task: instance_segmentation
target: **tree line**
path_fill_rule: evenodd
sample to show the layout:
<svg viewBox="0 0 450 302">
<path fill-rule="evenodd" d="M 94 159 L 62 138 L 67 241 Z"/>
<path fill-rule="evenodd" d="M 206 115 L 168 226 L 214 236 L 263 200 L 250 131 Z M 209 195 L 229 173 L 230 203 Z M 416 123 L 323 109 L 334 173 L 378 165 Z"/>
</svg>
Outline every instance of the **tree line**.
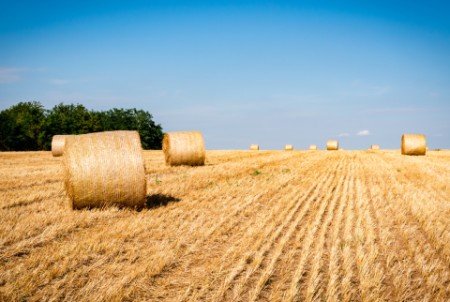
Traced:
<svg viewBox="0 0 450 302">
<path fill-rule="evenodd" d="M 132 109 L 118 109 L 116 108 L 105 111 L 95 111 L 86 109 L 82 104 L 66 104 L 60 103 L 49 110 L 45 109 L 40 102 L 21 102 L 0 112 L 0 151 L 25 151 L 50 150 L 52 137 L 58 134 L 82 134 L 101 131 L 122 130 L 135 130 L 139 132 L 143 149 L 161 149 L 163 134 L 161 125 L 157 124 L 153 121 L 153 116 L 148 112 L 142 110 Z"/>
</svg>

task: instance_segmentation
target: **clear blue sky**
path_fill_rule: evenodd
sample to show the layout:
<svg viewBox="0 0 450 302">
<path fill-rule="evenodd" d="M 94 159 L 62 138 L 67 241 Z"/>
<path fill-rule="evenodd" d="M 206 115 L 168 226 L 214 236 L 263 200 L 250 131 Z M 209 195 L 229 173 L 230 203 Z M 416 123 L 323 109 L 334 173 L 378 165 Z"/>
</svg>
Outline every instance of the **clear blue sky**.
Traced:
<svg viewBox="0 0 450 302">
<path fill-rule="evenodd" d="M 163 1 L 0 1 L 0 111 L 22 101 L 38 100 L 48 109 L 59 103 L 80 103 L 90 109 L 137 108 L 149 111 L 165 131 L 202 130 L 208 149 L 247 149 L 251 143 L 259 143 L 262 149 L 279 149 L 289 142 L 299 149 L 315 143 L 322 149 L 327 139 L 339 139 L 341 146 L 347 149 L 366 149 L 371 144 L 380 144 L 382 148 L 399 148 L 401 133 L 425 133 L 430 148 L 450 148 L 450 3 L 445 1 Z"/>
</svg>

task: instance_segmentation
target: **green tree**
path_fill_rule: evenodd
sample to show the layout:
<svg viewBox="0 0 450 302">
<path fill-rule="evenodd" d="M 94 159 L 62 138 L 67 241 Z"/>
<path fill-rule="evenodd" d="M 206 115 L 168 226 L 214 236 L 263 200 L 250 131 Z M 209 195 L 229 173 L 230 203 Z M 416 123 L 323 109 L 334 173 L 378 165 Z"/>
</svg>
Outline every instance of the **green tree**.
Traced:
<svg viewBox="0 0 450 302">
<path fill-rule="evenodd" d="M 41 104 L 37 102 L 25 102 L 18 104 L 0 112 L 0 150 L 49 150 L 51 147 L 51 141 L 53 136 L 59 134 L 81 134 L 100 131 L 123 130 L 135 130 L 139 132 L 141 139 L 142 145 L 144 149 L 161 149 L 163 135 L 161 126 L 154 123 L 152 115 L 148 112 L 142 110 L 132 109 L 119 109 L 115 108 L 107 111 L 89 111 L 83 105 L 77 104 L 65 104 L 61 103 L 55 106 L 50 110 L 45 110 Z"/>
<path fill-rule="evenodd" d="M 26 151 L 39 150 L 41 146 L 39 144 L 39 137 L 45 117 L 45 110 L 40 102 L 20 102 L 20 103 L 0 112 L 0 150 L 7 151 L 15 150 L 16 151 Z"/>
<path fill-rule="evenodd" d="M 101 131 L 100 122 L 95 120 L 96 116 L 85 108 L 82 104 L 67 104 L 60 103 L 52 108 L 46 115 L 44 126 L 40 138 L 43 148 L 49 150 L 51 146 L 51 140 L 54 135 L 61 134 L 83 134 L 96 131 Z"/>
<path fill-rule="evenodd" d="M 142 147 L 145 149 L 161 149 L 163 134 L 161 126 L 153 121 L 153 116 L 148 112 L 142 110 L 132 109 L 119 109 L 115 108 L 98 114 L 101 121 L 101 124 L 104 131 L 119 130 L 135 130 L 139 132 L 141 139 Z"/>
<path fill-rule="evenodd" d="M 162 145 L 163 133 L 161 125 L 155 124 L 153 120 L 153 116 L 148 112 L 142 110 L 138 110 L 134 109 L 134 112 L 137 125 L 137 129 L 140 134 L 142 143 L 144 149 L 161 149 Z"/>
</svg>

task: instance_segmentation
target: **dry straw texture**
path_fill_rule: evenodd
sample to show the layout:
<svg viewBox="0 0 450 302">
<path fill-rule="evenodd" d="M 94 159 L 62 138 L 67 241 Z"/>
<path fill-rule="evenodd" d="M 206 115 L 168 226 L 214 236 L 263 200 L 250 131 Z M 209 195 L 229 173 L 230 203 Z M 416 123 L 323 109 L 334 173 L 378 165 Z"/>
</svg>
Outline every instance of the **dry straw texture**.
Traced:
<svg viewBox="0 0 450 302">
<path fill-rule="evenodd" d="M 326 146 L 328 151 L 329 150 L 337 150 L 339 149 L 339 145 L 337 140 L 328 140 Z"/>
<path fill-rule="evenodd" d="M 317 150 L 317 145 L 310 145 L 309 148 L 309 150 Z"/>
<path fill-rule="evenodd" d="M 259 145 L 257 144 L 251 144 L 250 146 L 250 150 L 259 150 Z"/>
<path fill-rule="evenodd" d="M 373 150 L 380 150 L 380 146 L 378 145 L 371 145 L 370 149 Z"/>
<path fill-rule="evenodd" d="M 285 146 L 285 150 L 288 151 L 290 151 L 294 149 L 292 144 L 286 144 Z"/>
<path fill-rule="evenodd" d="M 69 135 L 54 135 L 52 139 L 51 148 L 53 157 L 57 157 L 62 156 L 64 152 L 65 143 L 66 137 Z"/>
<path fill-rule="evenodd" d="M 106 132 L 69 136 L 66 140 L 66 145 L 64 155 L 65 179 L 65 186 L 71 208 L 75 209 L 112 206 L 142 207 L 145 203 L 146 193 L 146 180 L 144 163 L 139 134 L 135 131 L 112 131 Z"/>
<path fill-rule="evenodd" d="M 205 159 L 205 150 L 203 137 L 201 132 L 197 131 L 184 131 L 180 132 L 164 133 L 163 144 L 162 148 L 163 148 L 166 164 L 171 166 L 182 165 L 186 165 L 195 166 L 204 165 Z"/>
<path fill-rule="evenodd" d="M 381 150 L 377 153 L 357 150 L 344 152 L 299 152 L 263 151 L 207 151 L 208 165 L 199 169 L 165 167 L 162 151 L 143 151 L 148 179 L 147 209 L 140 212 L 108 210 L 88 212 L 69 211 L 60 205 L 67 199 L 60 194 L 60 161 L 51 157 L 48 152 L 0 152 L 0 302 L 77 301 L 81 302 L 120 301 L 272 301 L 345 301 L 350 302 L 403 301 L 450 302 L 450 296 L 450 185 L 450 151 L 431 152 L 426 155 L 412 158 L 391 150 Z"/>
<path fill-rule="evenodd" d="M 421 134 L 404 134 L 402 135 L 401 146 L 401 153 L 404 155 L 425 155 L 426 153 L 426 136 Z"/>
</svg>

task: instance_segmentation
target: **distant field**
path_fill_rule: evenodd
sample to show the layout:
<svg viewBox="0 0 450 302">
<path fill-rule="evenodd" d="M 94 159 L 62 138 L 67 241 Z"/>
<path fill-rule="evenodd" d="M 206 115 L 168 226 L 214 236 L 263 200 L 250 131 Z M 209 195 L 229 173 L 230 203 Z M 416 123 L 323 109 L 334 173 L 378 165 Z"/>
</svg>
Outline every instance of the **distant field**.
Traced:
<svg viewBox="0 0 450 302">
<path fill-rule="evenodd" d="M 52 158 L 50 152 L 0 153 L 0 301 L 66 300 L 71 301 L 364 301 L 450 301 L 450 151 L 431 151 L 424 157 L 401 156 L 398 151 L 207 151 L 207 164 L 202 167 L 166 167 L 161 151 L 144 151 L 147 175 L 148 203 L 144 210 L 116 209 L 72 211 L 68 209 L 61 172 L 62 158 Z"/>
</svg>

